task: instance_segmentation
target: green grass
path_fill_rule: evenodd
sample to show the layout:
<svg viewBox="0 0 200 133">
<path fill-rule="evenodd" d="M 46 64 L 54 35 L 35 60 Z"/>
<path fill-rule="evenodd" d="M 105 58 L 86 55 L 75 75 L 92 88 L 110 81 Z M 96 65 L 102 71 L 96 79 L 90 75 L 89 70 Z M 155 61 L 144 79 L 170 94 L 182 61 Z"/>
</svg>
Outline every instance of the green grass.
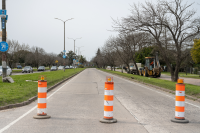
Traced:
<svg viewBox="0 0 200 133">
<path fill-rule="evenodd" d="M 108 70 L 102 69 L 100 69 L 100 70 L 114 74 L 118 74 L 117 75 L 129 78 L 134 77 L 134 79 L 144 83 L 146 83 L 161 87 L 167 89 L 175 91 L 175 86 L 176 82 L 174 82 L 166 80 L 159 79 L 157 78 L 147 77 L 136 75 L 124 73 L 119 72 L 115 71 Z M 197 97 L 200 97 L 200 86 L 199 86 L 188 84 L 185 83 L 186 86 L 184 87 L 186 88 L 185 91 L 186 94 Z"/>
<path fill-rule="evenodd" d="M 21 73 L 22 71 L 22 69 L 16 69 L 18 70 L 14 69 L 16 70 L 12 70 L 12 73 Z M 45 67 L 45 70 L 51 70 L 49 68 Z M 32 70 L 35 72 L 38 70 L 35 68 Z"/>
<path fill-rule="evenodd" d="M 179 77 L 191 78 L 200 79 L 200 76 L 197 74 L 193 74 L 187 73 L 187 76 L 185 72 L 179 72 Z M 162 72 L 162 74 L 167 74 L 165 75 L 171 76 L 171 73 L 169 72 Z"/>
<path fill-rule="evenodd" d="M 19 103 L 27 100 L 32 97 L 37 95 L 37 92 L 38 86 L 37 82 L 29 82 L 25 81 L 28 80 L 36 81 L 39 79 L 40 75 L 45 75 L 46 77 L 48 88 L 68 77 L 69 77 L 81 71 L 82 70 L 84 70 L 84 68 L 77 68 L 74 73 L 74 69 L 68 69 L 64 71 L 66 72 L 60 71 L 55 71 L 39 73 L 35 73 L 26 75 L 15 75 L 11 76 L 15 82 L 13 83 L 3 83 L 1 79 L 0 82 L 0 106 L 4 106 L 10 104 Z"/>
</svg>

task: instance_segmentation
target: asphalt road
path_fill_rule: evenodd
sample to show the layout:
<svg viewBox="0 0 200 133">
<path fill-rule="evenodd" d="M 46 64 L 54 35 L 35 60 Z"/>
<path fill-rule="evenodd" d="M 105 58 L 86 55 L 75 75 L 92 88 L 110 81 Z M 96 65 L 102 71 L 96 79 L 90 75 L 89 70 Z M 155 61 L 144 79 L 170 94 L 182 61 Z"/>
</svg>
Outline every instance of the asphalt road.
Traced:
<svg viewBox="0 0 200 133">
<path fill-rule="evenodd" d="M 182 124 L 174 123 L 170 121 L 175 116 L 175 105 L 174 94 L 168 93 L 131 81 L 94 69 L 86 69 L 77 76 L 59 86 L 48 94 L 48 99 L 47 104 L 48 114 L 52 117 L 49 119 L 32 119 L 36 114 L 37 101 L 23 107 L 0 111 L 0 132 L 11 133 L 40 133 L 48 133 L 52 132 L 65 133 L 69 132 L 72 133 L 130 133 L 166 133 L 170 132 L 173 133 L 196 133 L 200 132 L 200 103 L 190 100 L 186 100 L 185 111 L 185 117 L 191 122 L 187 124 Z M 109 124 L 100 123 L 99 119 L 103 118 L 104 104 L 104 83 L 107 76 L 113 76 L 114 82 L 114 116 L 118 121 L 117 123 Z"/>
</svg>

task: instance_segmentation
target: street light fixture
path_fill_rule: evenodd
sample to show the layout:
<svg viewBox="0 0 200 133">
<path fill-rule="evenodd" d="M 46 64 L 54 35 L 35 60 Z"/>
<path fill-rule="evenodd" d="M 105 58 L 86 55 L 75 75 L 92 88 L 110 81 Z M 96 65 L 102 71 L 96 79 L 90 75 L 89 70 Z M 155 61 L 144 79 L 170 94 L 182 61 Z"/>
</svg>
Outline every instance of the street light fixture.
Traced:
<svg viewBox="0 0 200 133">
<path fill-rule="evenodd" d="M 57 19 L 63 22 L 64 24 L 64 55 L 65 53 L 65 23 L 66 21 L 74 19 L 74 18 L 69 19 L 64 21 L 58 18 L 54 18 Z M 64 59 L 64 73 L 65 71 L 65 57 Z"/>
<path fill-rule="evenodd" d="M 78 56 L 79 54 L 80 48 L 85 46 L 81 46 L 76 48 L 78 48 Z"/>
<path fill-rule="evenodd" d="M 75 42 L 77 39 L 81 39 L 82 37 L 81 38 L 77 38 L 75 39 L 71 38 L 67 38 L 70 39 L 74 40 L 74 54 L 75 52 Z"/>
<path fill-rule="evenodd" d="M 67 38 L 70 39 L 74 40 L 74 55 L 75 53 L 75 42 L 77 39 L 81 39 L 82 37 L 81 38 L 77 38 L 75 39 L 71 38 Z M 75 70 L 75 63 L 73 61 L 74 67 L 74 72 Z M 75 61 L 76 59 L 75 58 L 75 54 L 74 57 Z"/>
</svg>

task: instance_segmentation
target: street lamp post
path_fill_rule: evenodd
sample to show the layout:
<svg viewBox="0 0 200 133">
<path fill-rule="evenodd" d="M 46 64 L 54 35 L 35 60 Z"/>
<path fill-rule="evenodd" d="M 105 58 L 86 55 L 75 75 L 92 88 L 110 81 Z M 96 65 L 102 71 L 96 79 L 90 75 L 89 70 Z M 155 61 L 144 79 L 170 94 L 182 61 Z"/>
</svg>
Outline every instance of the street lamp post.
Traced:
<svg viewBox="0 0 200 133">
<path fill-rule="evenodd" d="M 71 38 L 67 38 L 70 39 L 74 40 L 74 55 L 75 53 L 75 42 L 77 39 L 81 39 L 82 37 L 81 38 L 77 38 L 75 39 Z M 75 70 L 75 63 L 73 61 L 74 67 L 74 72 Z M 75 59 L 75 54 L 74 57 Z"/>
<path fill-rule="evenodd" d="M 64 51 L 63 52 L 65 56 L 65 23 L 66 21 L 74 19 L 74 18 L 69 19 L 65 21 L 62 20 L 58 18 L 54 18 L 60 20 L 64 23 Z M 65 71 L 65 58 L 63 56 L 64 60 L 64 73 Z"/>
<path fill-rule="evenodd" d="M 70 39 L 74 40 L 74 54 L 75 52 L 75 42 L 77 39 L 81 39 L 82 37 L 81 38 L 77 38 L 75 39 L 71 38 L 67 38 Z"/>
</svg>

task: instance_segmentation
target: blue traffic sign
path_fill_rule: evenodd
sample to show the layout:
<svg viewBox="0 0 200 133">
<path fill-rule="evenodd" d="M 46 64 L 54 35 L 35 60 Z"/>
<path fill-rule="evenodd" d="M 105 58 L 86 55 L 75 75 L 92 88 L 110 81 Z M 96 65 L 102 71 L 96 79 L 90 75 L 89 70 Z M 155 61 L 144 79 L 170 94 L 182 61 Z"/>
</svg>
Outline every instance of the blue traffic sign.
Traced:
<svg viewBox="0 0 200 133">
<path fill-rule="evenodd" d="M 75 60 L 74 58 L 73 61 Z"/>
<path fill-rule="evenodd" d="M 63 58 L 66 58 L 66 55 L 63 55 Z"/>
<path fill-rule="evenodd" d="M 2 41 L 1 43 L 0 41 L 0 51 L 2 52 L 6 52 L 7 51 L 9 47 L 7 42 Z"/>
<path fill-rule="evenodd" d="M 66 51 L 67 50 L 63 50 L 64 54 Z"/>
<path fill-rule="evenodd" d="M 0 15 L 6 15 L 7 11 L 8 10 L 0 10 Z"/>
</svg>

